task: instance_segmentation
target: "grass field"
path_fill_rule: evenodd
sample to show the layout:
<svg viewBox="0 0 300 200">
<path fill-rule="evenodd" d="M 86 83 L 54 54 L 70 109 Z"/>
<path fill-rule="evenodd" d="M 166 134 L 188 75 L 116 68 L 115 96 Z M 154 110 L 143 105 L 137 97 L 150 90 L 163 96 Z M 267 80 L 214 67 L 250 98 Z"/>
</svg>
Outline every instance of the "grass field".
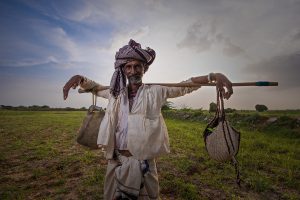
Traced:
<svg viewBox="0 0 300 200">
<path fill-rule="evenodd" d="M 167 117 L 166 121 L 170 135 L 171 153 L 157 160 L 161 190 L 161 199 L 300 199 L 300 127 L 290 127 L 279 124 L 274 126 L 259 128 L 248 127 L 246 123 L 236 124 L 241 132 L 241 142 L 240 151 L 237 157 L 240 163 L 242 183 L 240 189 L 235 183 L 235 176 L 234 167 L 227 163 L 218 163 L 209 159 L 204 147 L 202 135 L 205 126 L 204 122 L 173 119 Z M 100 151 L 89 151 L 76 143 L 76 133 L 86 112 L 79 111 L 68 112 L 58 111 L 38 111 L 34 112 L 26 111 L 0 111 L 0 199 L 102 199 L 103 183 L 106 165 L 106 161 Z M 281 112 L 277 111 L 269 116 L 285 116 Z M 292 113 L 292 117 L 299 117 L 300 115 Z"/>
</svg>

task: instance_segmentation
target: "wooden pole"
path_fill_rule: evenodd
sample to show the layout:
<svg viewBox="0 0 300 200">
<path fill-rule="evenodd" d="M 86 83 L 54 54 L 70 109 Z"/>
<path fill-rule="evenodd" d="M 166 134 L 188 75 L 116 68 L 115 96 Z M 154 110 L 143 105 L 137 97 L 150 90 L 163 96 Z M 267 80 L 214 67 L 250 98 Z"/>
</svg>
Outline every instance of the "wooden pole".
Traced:
<svg viewBox="0 0 300 200">
<path fill-rule="evenodd" d="M 201 84 L 193 83 L 144 83 L 147 85 L 158 85 L 172 87 L 194 87 L 211 86 L 216 86 L 216 83 Z M 244 82 L 232 83 L 233 88 L 234 87 L 239 86 L 278 86 L 278 82 L 260 81 L 256 82 Z M 98 91 L 105 90 L 111 88 L 108 86 L 97 86 L 96 91 Z M 81 89 L 79 89 L 78 92 L 80 93 L 91 92 L 89 91 L 85 91 Z"/>
<path fill-rule="evenodd" d="M 173 87 L 191 87 L 208 86 L 216 86 L 216 83 L 201 84 L 193 83 L 145 83 L 148 85 L 159 85 Z M 260 81 L 256 82 L 244 82 L 232 83 L 232 86 L 278 86 L 278 82 Z"/>
</svg>

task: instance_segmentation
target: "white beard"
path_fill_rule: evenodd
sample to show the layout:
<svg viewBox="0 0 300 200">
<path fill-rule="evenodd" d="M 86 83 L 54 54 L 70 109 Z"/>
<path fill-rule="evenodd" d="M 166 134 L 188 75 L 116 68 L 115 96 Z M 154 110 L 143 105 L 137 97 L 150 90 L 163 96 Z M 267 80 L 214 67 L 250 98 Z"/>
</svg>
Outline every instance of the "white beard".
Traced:
<svg viewBox="0 0 300 200">
<path fill-rule="evenodd" d="M 134 76 L 130 76 L 128 79 L 129 83 L 132 84 L 141 84 L 142 82 L 142 76 L 138 75 L 132 75 Z"/>
</svg>

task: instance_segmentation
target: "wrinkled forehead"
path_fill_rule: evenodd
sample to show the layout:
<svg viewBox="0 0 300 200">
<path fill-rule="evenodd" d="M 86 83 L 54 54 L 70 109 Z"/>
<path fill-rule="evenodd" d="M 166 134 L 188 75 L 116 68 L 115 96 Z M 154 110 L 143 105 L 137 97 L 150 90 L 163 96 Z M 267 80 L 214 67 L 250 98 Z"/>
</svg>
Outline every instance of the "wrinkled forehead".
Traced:
<svg viewBox="0 0 300 200">
<path fill-rule="evenodd" d="M 129 59 L 128 62 L 125 63 L 124 66 L 127 65 L 134 65 L 138 64 L 143 65 L 145 64 L 145 62 L 135 59 Z"/>
<path fill-rule="evenodd" d="M 129 59 L 127 63 L 126 61 L 126 63 L 122 65 L 122 69 L 123 69 L 127 66 L 141 65 L 141 66 L 145 67 L 146 63 L 139 60 L 134 59 L 130 59 L 130 61 Z"/>
<path fill-rule="evenodd" d="M 144 71 L 144 73 L 148 70 L 149 66 L 145 62 L 138 59 L 128 58 L 124 63 L 120 65 L 120 68 L 123 72 L 125 68 L 125 66 L 129 67 L 130 66 L 135 66 L 139 65 L 143 67 Z"/>
</svg>

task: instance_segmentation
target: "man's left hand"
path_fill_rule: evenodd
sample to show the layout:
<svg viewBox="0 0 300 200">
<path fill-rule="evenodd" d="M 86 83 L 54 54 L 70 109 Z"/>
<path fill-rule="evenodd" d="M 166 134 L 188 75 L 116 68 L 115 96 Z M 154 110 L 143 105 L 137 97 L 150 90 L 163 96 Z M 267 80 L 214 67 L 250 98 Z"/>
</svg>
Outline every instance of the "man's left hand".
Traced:
<svg viewBox="0 0 300 200">
<path fill-rule="evenodd" d="M 229 81 L 229 80 L 226 76 L 221 73 L 217 73 L 213 74 L 215 75 L 215 81 L 218 89 L 220 89 L 222 93 L 224 98 L 227 99 L 229 99 L 233 93 L 233 90 L 231 81 Z M 224 88 L 224 86 L 226 88 L 226 92 Z"/>
</svg>

